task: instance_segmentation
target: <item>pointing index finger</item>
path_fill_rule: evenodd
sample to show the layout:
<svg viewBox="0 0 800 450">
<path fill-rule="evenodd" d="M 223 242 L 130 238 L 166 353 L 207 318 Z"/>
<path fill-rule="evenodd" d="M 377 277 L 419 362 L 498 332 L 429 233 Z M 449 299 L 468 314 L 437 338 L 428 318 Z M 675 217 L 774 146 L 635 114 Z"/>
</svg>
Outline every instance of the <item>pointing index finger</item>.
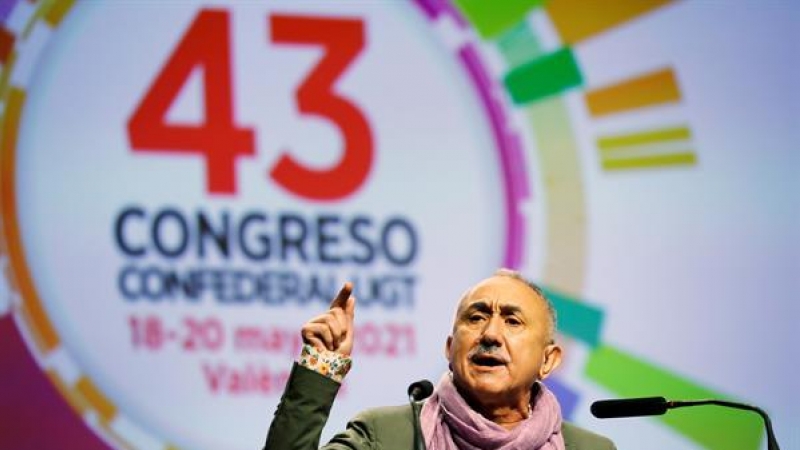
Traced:
<svg viewBox="0 0 800 450">
<path fill-rule="evenodd" d="M 353 287 L 352 283 L 348 281 L 349 282 L 345 282 L 338 294 L 333 300 L 330 305 L 330 309 L 338 307 L 344 310 L 346 307 L 347 301 L 350 297 L 352 293 Z"/>
</svg>

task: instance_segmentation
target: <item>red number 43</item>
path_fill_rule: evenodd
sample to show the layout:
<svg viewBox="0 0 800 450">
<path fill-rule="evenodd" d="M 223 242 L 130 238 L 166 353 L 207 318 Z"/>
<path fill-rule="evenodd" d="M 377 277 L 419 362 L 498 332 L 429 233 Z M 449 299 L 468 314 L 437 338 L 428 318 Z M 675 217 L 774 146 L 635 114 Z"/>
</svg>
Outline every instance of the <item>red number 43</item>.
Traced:
<svg viewBox="0 0 800 450">
<path fill-rule="evenodd" d="M 236 164 L 238 157 L 251 157 L 255 154 L 254 131 L 235 124 L 231 70 L 229 12 L 222 10 L 201 10 L 155 79 L 128 122 L 128 133 L 132 148 L 137 152 L 183 153 L 201 156 L 205 163 L 207 193 L 234 195 L 237 191 Z M 332 90 L 336 81 L 364 48 L 364 26 L 361 20 L 282 15 L 272 15 L 270 19 L 271 40 L 278 44 L 315 45 L 324 48 L 324 55 L 297 90 L 297 106 L 301 114 L 320 116 L 332 122 L 342 134 L 344 145 L 339 162 L 328 168 L 310 168 L 300 163 L 286 150 L 267 174 L 278 184 L 294 194 L 311 200 L 326 201 L 336 200 L 354 193 L 365 181 L 371 168 L 373 156 L 373 141 L 370 126 L 363 112 L 352 102 Z M 172 124 L 166 120 L 167 112 L 196 67 L 203 73 L 204 119 L 202 125 Z"/>
</svg>

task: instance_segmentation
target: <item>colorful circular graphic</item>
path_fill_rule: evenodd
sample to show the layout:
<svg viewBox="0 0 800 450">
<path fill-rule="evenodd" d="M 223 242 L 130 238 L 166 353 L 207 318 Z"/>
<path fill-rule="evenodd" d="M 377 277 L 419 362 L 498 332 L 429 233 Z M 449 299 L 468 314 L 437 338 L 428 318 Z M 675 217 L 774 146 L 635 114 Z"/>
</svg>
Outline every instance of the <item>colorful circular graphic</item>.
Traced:
<svg viewBox="0 0 800 450">
<path fill-rule="evenodd" d="M 759 355 L 764 344 L 742 336 L 740 323 L 777 348 L 785 340 L 789 305 L 775 301 L 768 309 L 739 298 L 792 298 L 782 275 L 794 256 L 780 237 L 789 236 L 778 197 L 789 190 L 740 180 L 789 179 L 783 159 L 753 158 L 753 148 L 792 148 L 780 127 L 794 111 L 781 93 L 793 88 L 783 41 L 796 27 L 779 9 L 752 5 L 749 12 L 703 2 L 633 1 L 606 2 L 453 0 L 305 2 L 275 1 L 90 2 L 21 0 L 0 4 L 0 212 L 0 266 L 6 270 L 0 289 L 0 333 L 19 330 L 35 359 L 28 373 L 42 371 L 78 415 L 110 446 L 122 448 L 249 448 L 260 441 L 298 349 L 300 324 L 322 311 L 343 280 L 354 280 L 357 295 L 358 355 L 325 431 L 341 429 L 346 419 L 364 407 L 406 402 L 402 387 L 422 377 L 437 378 L 446 365 L 441 356 L 454 301 L 465 287 L 500 266 L 516 268 L 543 285 L 558 309 L 568 360 L 549 383 L 558 396 L 566 419 L 587 424 L 588 402 L 599 397 L 747 398 L 751 379 L 761 376 L 762 366 L 745 368 L 728 348 Z M 647 421 L 647 435 L 671 448 L 760 448 L 761 424 L 746 417 L 696 413 Z M 762 362 L 777 382 L 752 398 L 769 400 L 786 416 L 790 373 L 770 354 Z M 639 443 L 638 431 L 605 424 L 603 432 Z M 745 204 L 770 235 L 741 215 Z M 763 325 L 749 323 L 756 315 L 772 318 Z M 774 130 L 768 138 L 750 130 Z M 714 433 L 712 422 L 731 433 Z"/>
<path fill-rule="evenodd" d="M 57 23 L 33 22 L 18 64 L 8 69 L 14 81 L 7 100 L 6 127 L 16 134 L 3 149 L 6 235 L 10 259 L 21 294 L 20 315 L 43 365 L 75 409 L 115 445 L 173 445 L 190 448 L 241 447 L 259 437 L 224 432 L 239 426 L 260 431 L 264 408 L 274 407 L 299 346 L 298 326 L 327 302 L 344 279 L 355 281 L 360 321 L 357 354 L 365 368 L 347 379 L 356 385 L 381 373 L 384 383 L 372 383 L 358 393 L 383 402 L 395 401 L 386 387 L 408 382 L 401 368 L 413 363 L 437 372 L 443 365 L 418 350 L 443 343 L 445 331 L 416 328 L 415 316 L 448 317 L 452 304 L 426 299 L 455 298 L 463 286 L 499 265 L 519 267 L 525 251 L 527 174 L 518 137 L 493 74 L 482 61 L 479 42 L 455 9 L 435 10 L 425 5 L 318 5 L 233 3 L 225 7 L 204 8 L 201 2 L 185 2 L 155 9 L 124 2 L 112 4 L 81 3 L 64 9 Z M 445 266 L 461 276 L 447 281 L 421 277 Z M 344 392 L 338 406 L 350 416 L 356 407 Z M 128 31 L 148 29 L 147 42 Z M 454 252 L 464 258 L 459 266 L 451 262 Z M 27 63 L 37 68 L 18 76 Z M 211 416 L 212 426 L 196 427 Z"/>
</svg>

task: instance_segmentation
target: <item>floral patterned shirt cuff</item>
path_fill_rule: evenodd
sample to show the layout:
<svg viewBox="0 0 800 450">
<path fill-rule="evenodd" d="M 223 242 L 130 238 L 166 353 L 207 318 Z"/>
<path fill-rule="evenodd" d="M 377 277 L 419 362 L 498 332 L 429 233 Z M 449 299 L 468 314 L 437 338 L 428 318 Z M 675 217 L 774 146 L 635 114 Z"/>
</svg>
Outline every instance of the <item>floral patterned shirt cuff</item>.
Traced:
<svg viewBox="0 0 800 450">
<path fill-rule="evenodd" d="M 339 383 L 341 383 L 351 367 L 352 363 L 352 359 L 348 356 L 328 350 L 321 351 L 308 344 L 304 344 L 301 353 L 298 364 L 306 368 L 314 371 Z"/>
</svg>

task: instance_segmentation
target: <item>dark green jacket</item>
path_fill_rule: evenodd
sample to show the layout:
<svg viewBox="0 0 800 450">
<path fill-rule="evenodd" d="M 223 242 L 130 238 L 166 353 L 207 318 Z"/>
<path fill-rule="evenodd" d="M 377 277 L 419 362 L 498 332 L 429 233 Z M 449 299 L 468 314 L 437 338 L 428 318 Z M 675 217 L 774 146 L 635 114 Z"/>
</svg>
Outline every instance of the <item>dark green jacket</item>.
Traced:
<svg viewBox="0 0 800 450">
<path fill-rule="evenodd" d="M 321 432 L 326 422 L 336 394 L 339 388 L 339 384 L 317 373 L 295 364 L 269 430 L 264 450 L 318 450 Z M 376 408 L 361 413 L 349 422 L 346 430 L 337 434 L 323 448 L 327 450 L 413 450 L 413 425 L 410 405 Z M 609 439 L 565 422 L 561 427 L 567 450 L 614 450 L 615 446 Z"/>
</svg>

